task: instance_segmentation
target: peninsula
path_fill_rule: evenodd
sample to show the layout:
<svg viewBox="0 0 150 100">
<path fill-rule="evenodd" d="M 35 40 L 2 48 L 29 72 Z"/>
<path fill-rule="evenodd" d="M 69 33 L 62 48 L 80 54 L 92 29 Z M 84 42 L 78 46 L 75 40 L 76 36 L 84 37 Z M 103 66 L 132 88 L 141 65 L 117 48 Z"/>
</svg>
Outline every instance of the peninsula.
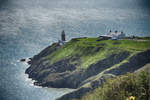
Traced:
<svg viewBox="0 0 150 100">
<path fill-rule="evenodd" d="M 133 73 L 138 70 L 142 68 L 146 65 L 150 63 L 150 38 L 148 37 L 127 37 L 123 36 L 118 38 L 113 36 L 112 38 L 107 36 L 103 36 L 92 38 L 87 37 L 79 38 L 74 38 L 67 42 L 65 40 L 65 33 L 63 30 L 62 35 L 62 40 L 59 40 L 59 42 L 54 43 L 46 48 L 38 54 L 33 57 L 30 62 L 30 66 L 25 73 L 29 74 L 29 78 L 31 78 L 37 81 L 33 84 L 44 87 L 63 88 L 69 88 L 76 89 L 76 90 L 57 99 L 60 100 L 69 100 L 78 99 L 82 97 L 87 93 L 91 91 L 93 91 L 100 86 L 102 86 L 107 79 L 116 77 L 122 75 L 126 74 L 128 72 Z M 124 32 L 120 32 L 118 36 L 120 36 Z M 110 34 L 116 34 L 119 32 L 115 32 Z"/>
</svg>

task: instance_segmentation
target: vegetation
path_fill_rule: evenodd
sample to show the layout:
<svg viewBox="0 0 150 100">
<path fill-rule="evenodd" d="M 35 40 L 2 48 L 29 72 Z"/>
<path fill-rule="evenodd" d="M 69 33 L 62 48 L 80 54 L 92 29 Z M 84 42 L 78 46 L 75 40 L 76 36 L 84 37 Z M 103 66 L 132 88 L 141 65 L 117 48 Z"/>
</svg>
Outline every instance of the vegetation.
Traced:
<svg viewBox="0 0 150 100">
<path fill-rule="evenodd" d="M 87 94 L 80 99 L 72 99 L 75 100 L 150 100 L 150 72 L 146 71 L 140 71 L 142 72 L 131 74 L 132 73 L 127 73 L 126 75 L 118 77 L 112 80 L 113 79 L 108 79 L 104 85 L 103 86 L 96 89 L 92 92 Z"/>
<path fill-rule="evenodd" d="M 96 63 L 96 62 L 104 59 L 109 56 L 113 54 L 116 54 L 125 51 L 129 51 L 131 54 L 132 55 L 136 54 L 138 52 L 143 51 L 149 48 L 150 48 L 150 38 L 142 38 L 134 40 L 127 39 L 121 40 L 101 40 L 100 42 L 98 38 L 75 38 L 77 39 L 73 39 L 65 44 L 65 45 L 61 47 L 57 50 L 52 53 L 53 54 L 48 55 L 42 59 L 49 59 L 50 63 L 52 64 L 60 60 L 65 59 L 69 59 L 69 63 L 72 64 L 76 65 L 78 69 L 82 68 L 84 69 L 89 67 L 89 65 Z M 52 49 L 51 47 L 50 49 Z"/>
</svg>

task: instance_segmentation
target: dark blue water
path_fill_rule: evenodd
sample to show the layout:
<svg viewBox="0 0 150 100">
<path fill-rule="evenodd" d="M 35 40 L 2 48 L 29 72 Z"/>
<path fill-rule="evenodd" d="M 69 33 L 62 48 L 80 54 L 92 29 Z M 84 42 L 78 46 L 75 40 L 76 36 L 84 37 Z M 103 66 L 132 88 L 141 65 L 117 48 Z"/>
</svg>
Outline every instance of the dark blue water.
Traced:
<svg viewBox="0 0 150 100">
<path fill-rule="evenodd" d="M 68 41 L 70 38 L 83 36 L 94 37 L 107 33 L 110 29 L 124 31 L 127 35 L 150 36 L 149 31 L 150 33 L 150 17 L 149 0 L 83 0 L 22 0 L 0 0 L 0 100 L 53 100 L 58 97 L 71 90 L 66 89 L 50 89 L 37 87 L 32 85 L 32 81 L 27 78 L 27 75 L 24 74 L 25 70 L 28 66 L 24 63 L 17 62 L 19 59 L 24 58 L 31 57 L 39 52 L 44 48 L 49 45 L 58 40 L 60 36 L 60 32 L 64 29 L 67 35 Z"/>
</svg>

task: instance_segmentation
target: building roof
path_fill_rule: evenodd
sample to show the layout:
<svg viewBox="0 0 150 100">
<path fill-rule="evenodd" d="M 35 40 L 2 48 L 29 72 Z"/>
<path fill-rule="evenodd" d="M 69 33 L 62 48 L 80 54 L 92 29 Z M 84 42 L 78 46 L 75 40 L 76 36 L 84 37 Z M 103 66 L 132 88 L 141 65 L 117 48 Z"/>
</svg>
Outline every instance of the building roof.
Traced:
<svg viewBox="0 0 150 100">
<path fill-rule="evenodd" d="M 110 31 L 107 35 L 102 35 L 99 37 L 105 37 L 116 38 L 120 38 L 125 37 L 125 34 L 122 32 L 115 31 L 115 32 Z"/>
<path fill-rule="evenodd" d="M 100 37 L 113 37 L 110 35 L 100 35 Z"/>
</svg>

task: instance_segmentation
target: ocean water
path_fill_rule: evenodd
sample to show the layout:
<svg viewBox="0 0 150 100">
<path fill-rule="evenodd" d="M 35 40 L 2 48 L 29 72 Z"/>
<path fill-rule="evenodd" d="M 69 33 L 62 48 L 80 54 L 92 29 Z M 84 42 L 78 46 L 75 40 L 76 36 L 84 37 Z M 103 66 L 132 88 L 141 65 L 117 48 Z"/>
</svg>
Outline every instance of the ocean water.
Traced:
<svg viewBox="0 0 150 100">
<path fill-rule="evenodd" d="M 26 68 L 29 67 L 27 64 L 19 62 L 19 59 L 31 57 L 39 52 L 47 46 L 53 43 L 53 42 L 57 42 L 60 37 L 61 31 L 65 30 L 67 37 L 67 41 L 74 37 L 97 37 L 102 34 L 106 34 L 110 29 L 113 31 L 117 30 L 122 31 L 128 35 L 146 36 L 150 36 L 150 8 L 150 2 L 147 0 L 0 0 L 0 100 L 53 100 L 58 97 L 72 90 L 67 89 L 61 89 L 43 88 L 32 85 L 33 81 L 27 78 L 27 75 L 24 74 Z"/>
</svg>

